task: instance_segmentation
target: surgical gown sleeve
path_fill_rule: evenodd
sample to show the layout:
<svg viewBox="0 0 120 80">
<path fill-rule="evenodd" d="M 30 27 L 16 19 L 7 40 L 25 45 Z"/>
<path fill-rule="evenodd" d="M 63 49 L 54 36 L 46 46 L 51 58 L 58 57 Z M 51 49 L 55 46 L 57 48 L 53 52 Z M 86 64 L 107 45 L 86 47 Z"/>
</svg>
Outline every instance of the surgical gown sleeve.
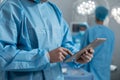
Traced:
<svg viewBox="0 0 120 80">
<path fill-rule="evenodd" d="M 64 35 L 62 43 L 62 47 L 64 47 L 70 50 L 73 54 L 79 51 L 79 50 L 74 47 L 74 44 L 72 38 L 70 29 L 67 23 L 63 18 L 62 21 L 62 25 L 64 28 Z"/>
<path fill-rule="evenodd" d="M 16 46 L 20 44 L 17 43 L 18 39 L 19 31 L 21 29 L 19 29 L 21 25 L 21 21 L 24 16 L 24 15 L 21 9 L 15 5 L 11 6 L 12 5 L 6 5 L 8 6 L 4 6 L 0 7 L 0 70 L 3 71 L 35 71 L 42 70 L 46 68 L 47 68 L 47 65 L 48 67 L 50 63 L 48 58 L 46 54 L 48 53 L 47 50 L 39 49 L 40 48 L 32 49 L 20 49 Z M 25 41 L 24 39 L 23 42 Z M 26 32 L 25 30 L 24 32 Z M 21 34 L 22 36 L 22 33 Z M 24 35 L 23 36 L 24 38 Z"/>
</svg>

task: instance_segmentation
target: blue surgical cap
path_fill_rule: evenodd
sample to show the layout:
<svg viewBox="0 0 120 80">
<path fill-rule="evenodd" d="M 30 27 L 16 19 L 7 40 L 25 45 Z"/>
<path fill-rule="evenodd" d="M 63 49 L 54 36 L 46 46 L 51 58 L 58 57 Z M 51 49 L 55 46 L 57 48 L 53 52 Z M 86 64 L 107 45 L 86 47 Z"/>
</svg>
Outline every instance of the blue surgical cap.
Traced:
<svg viewBox="0 0 120 80">
<path fill-rule="evenodd" d="M 80 28 L 81 26 L 84 27 L 89 28 L 88 23 L 86 22 L 82 22 L 84 23 L 80 23 Z"/>
<path fill-rule="evenodd" d="M 104 21 L 106 17 L 108 14 L 108 9 L 102 6 L 100 6 L 96 8 L 95 13 L 96 18 L 101 21 Z"/>
</svg>

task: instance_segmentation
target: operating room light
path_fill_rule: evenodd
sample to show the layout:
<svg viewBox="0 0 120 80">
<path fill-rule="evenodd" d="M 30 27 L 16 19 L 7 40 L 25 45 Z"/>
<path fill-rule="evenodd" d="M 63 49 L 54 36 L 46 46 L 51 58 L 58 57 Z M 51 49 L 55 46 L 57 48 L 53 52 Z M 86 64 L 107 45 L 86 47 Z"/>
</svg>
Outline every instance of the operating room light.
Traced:
<svg viewBox="0 0 120 80">
<path fill-rule="evenodd" d="M 78 14 L 86 15 L 87 13 L 88 15 L 91 14 L 93 12 L 96 6 L 94 1 L 88 0 L 90 1 L 85 2 L 85 1 L 80 4 L 77 6 L 77 10 Z"/>
<path fill-rule="evenodd" d="M 0 0 L 0 4 L 2 1 L 4 0 Z"/>
<path fill-rule="evenodd" d="M 111 13 L 113 17 L 116 21 L 116 22 L 120 24 L 120 7 L 116 8 L 113 8 L 111 11 Z"/>
</svg>

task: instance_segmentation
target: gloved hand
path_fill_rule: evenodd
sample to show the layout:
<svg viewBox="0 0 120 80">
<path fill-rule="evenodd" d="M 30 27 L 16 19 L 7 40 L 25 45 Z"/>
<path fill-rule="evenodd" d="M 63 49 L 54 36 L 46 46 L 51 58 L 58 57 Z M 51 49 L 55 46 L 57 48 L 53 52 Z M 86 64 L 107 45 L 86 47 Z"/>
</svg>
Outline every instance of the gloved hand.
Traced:
<svg viewBox="0 0 120 80">
<path fill-rule="evenodd" d="M 58 62 L 62 62 L 65 58 L 67 55 L 71 55 L 72 57 L 72 54 L 68 49 L 60 47 L 60 48 L 55 49 L 51 51 L 48 53 L 50 58 L 50 62 L 53 63 Z"/>
</svg>

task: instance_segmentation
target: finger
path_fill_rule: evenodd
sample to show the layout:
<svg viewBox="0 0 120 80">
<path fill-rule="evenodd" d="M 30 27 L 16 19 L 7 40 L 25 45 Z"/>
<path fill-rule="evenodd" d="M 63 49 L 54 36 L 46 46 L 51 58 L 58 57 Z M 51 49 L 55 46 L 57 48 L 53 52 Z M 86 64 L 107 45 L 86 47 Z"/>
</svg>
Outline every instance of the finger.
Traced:
<svg viewBox="0 0 120 80">
<path fill-rule="evenodd" d="M 63 53 L 60 53 L 60 57 L 63 59 L 65 59 L 65 55 L 64 57 Z"/>
<path fill-rule="evenodd" d="M 93 58 L 93 54 L 85 53 L 85 55 L 91 58 Z"/>
<path fill-rule="evenodd" d="M 58 62 L 59 62 L 63 61 L 65 57 L 61 54 L 63 53 L 59 53 Z"/>
<path fill-rule="evenodd" d="M 90 53 L 88 53 L 88 50 L 85 50 L 83 54 L 81 54 L 80 58 L 82 56 L 86 58 L 84 59 L 89 59 L 85 56 L 89 56 Z M 90 57 L 91 57 L 91 56 L 90 55 Z M 79 58 L 78 57 L 78 59 L 79 59 Z"/>
<path fill-rule="evenodd" d="M 62 55 L 64 55 L 65 58 L 68 54 L 66 51 L 62 50 L 61 49 Z"/>
<path fill-rule="evenodd" d="M 85 61 L 90 61 L 92 59 L 90 57 L 84 54 L 80 57 Z"/>
<path fill-rule="evenodd" d="M 63 61 L 62 57 L 59 57 L 59 61 L 57 62 L 62 62 Z"/>
<path fill-rule="evenodd" d="M 85 61 L 81 58 L 80 58 L 75 61 L 79 62 L 83 62 Z"/>
<path fill-rule="evenodd" d="M 91 61 L 91 60 L 93 56 L 94 55 L 87 53 L 88 54 L 84 54 L 86 53 L 82 54 L 80 58 L 76 60 L 77 62 L 84 63 Z"/>
<path fill-rule="evenodd" d="M 84 63 L 89 62 L 81 58 L 77 59 L 79 60 L 75 60 L 80 63 Z"/>
<path fill-rule="evenodd" d="M 87 54 L 83 54 L 83 57 L 88 60 L 92 60 L 91 59 L 93 56 L 88 53 Z"/>
<path fill-rule="evenodd" d="M 88 50 L 85 50 L 84 54 L 89 54 Z"/>
<path fill-rule="evenodd" d="M 73 55 L 70 50 L 69 50 L 65 48 L 62 49 L 67 52 L 67 55 L 68 53 L 71 57 Z"/>
<path fill-rule="evenodd" d="M 88 51 L 90 53 L 94 53 L 94 49 L 93 48 L 89 48 Z"/>
<path fill-rule="evenodd" d="M 60 61 L 63 61 L 65 59 L 64 55 L 61 55 L 60 57 Z"/>
<path fill-rule="evenodd" d="M 88 62 L 91 61 L 87 58 L 83 56 L 81 56 L 81 58 L 84 62 Z"/>
</svg>

